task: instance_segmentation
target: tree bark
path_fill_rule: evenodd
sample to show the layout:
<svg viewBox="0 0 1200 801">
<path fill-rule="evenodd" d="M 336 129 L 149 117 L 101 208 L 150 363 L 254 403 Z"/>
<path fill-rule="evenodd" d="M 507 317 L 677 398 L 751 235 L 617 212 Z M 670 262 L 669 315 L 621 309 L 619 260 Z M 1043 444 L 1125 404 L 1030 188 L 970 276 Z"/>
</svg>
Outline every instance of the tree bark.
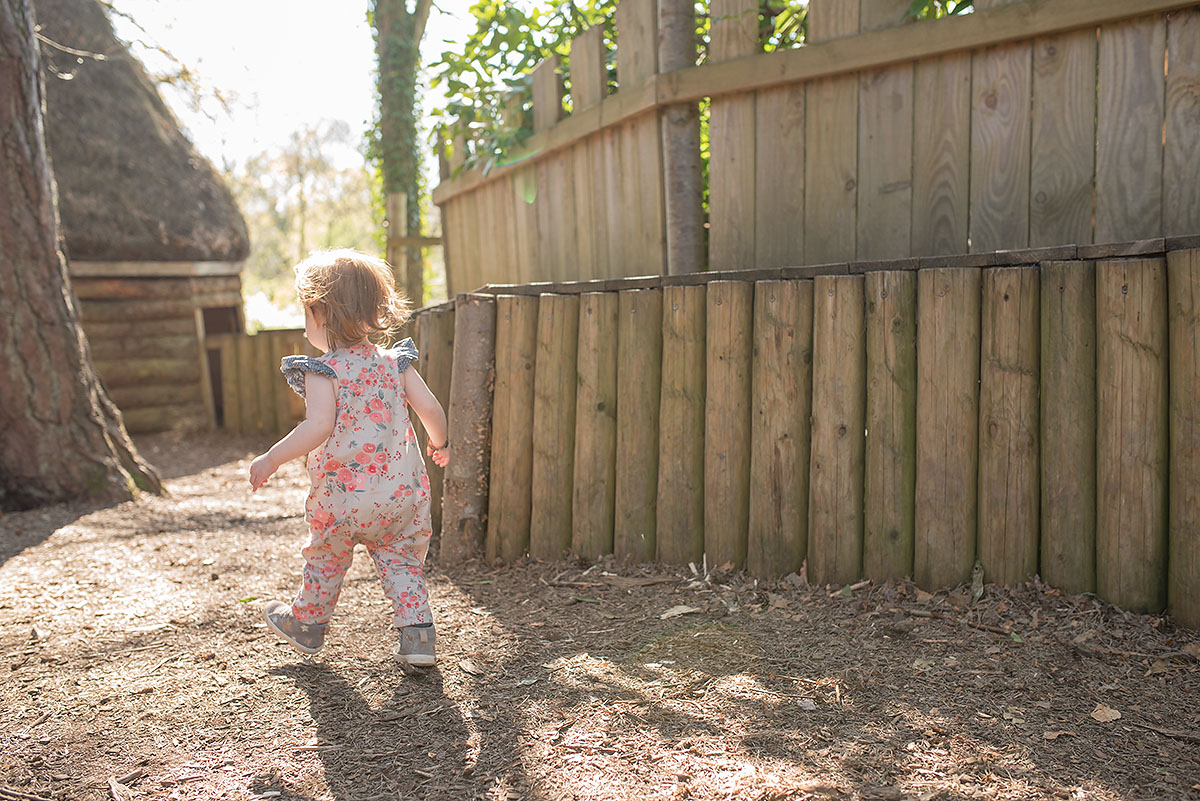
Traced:
<svg viewBox="0 0 1200 801">
<path fill-rule="evenodd" d="M 661 127 L 667 231 L 667 254 L 668 274 L 675 275 L 699 272 L 706 267 L 703 209 L 703 184 L 700 148 L 699 104 L 693 102 L 669 106 L 661 111 Z M 695 66 L 697 56 L 695 6 L 692 0 L 658 0 L 659 73 Z"/>
<path fill-rule="evenodd" d="M 142 460 L 123 426 L 120 414 L 96 378 L 60 244 L 56 192 L 44 142 L 43 94 L 31 0 L 0 0 L 0 298 L 0 448 L 0 508 L 25 508 L 68 499 L 117 500 L 130 499 L 138 488 L 161 493 L 162 484 L 154 469 Z"/>
<path fill-rule="evenodd" d="M 416 84 L 420 62 L 419 48 L 431 7 L 431 0 L 417 0 L 413 12 L 409 13 L 406 0 L 373 0 L 380 103 L 380 115 L 376 153 L 383 175 L 384 193 L 402 193 L 407 196 L 406 227 L 389 219 L 389 236 L 397 236 L 400 230 L 417 233 L 421 231 L 420 208 L 420 161 L 418 151 L 416 113 Z M 394 256 L 390 245 L 386 251 L 394 266 L 403 272 L 397 276 L 415 307 L 423 304 L 423 262 L 420 248 L 408 248 L 403 260 Z"/>
</svg>

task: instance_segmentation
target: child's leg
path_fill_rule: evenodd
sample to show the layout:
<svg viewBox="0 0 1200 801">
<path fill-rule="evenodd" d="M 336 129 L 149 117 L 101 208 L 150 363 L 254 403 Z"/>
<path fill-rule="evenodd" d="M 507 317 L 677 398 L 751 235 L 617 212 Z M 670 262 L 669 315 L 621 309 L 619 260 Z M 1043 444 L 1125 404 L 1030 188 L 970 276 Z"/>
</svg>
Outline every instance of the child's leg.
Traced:
<svg viewBox="0 0 1200 801">
<path fill-rule="evenodd" d="M 322 624 L 328 622 L 337 603 L 345 574 L 352 562 L 354 543 L 338 529 L 328 529 L 322 533 L 312 530 L 310 544 L 302 550 L 305 560 L 301 586 L 292 605 L 293 613 L 299 622 L 307 624 Z"/>
<path fill-rule="evenodd" d="M 432 623 L 433 619 L 428 603 L 428 594 L 423 575 L 423 565 L 429 546 L 431 531 L 427 529 L 408 536 L 389 535 L 378 541 L 366 543 L 368 551 L 374 561 L 386 595 L 392 601 L 394 612 L 394 625 L 398 628 L 419 624 Z"/>
</svg>

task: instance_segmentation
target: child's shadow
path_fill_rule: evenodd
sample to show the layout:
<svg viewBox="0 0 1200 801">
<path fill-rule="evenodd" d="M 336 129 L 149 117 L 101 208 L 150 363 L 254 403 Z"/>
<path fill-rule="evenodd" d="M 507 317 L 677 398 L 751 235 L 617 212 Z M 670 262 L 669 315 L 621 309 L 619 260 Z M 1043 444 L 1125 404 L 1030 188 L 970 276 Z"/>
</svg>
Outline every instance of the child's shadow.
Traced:
<svg viewBox="0 0 1200 801">
<path fill-rule="evenodd" d="M 315 662 L 279 666 L 269 672 L 290 678 L 308 695 L 312 717 L 317 727 L 317 742 L 300 748 L 316 752 L 322 760 L 326 782 L 334 799 L 360 799 L 373 796 L 384 797 L 460 798 L 474 788 L 464 774 L 468 730 L 457 705 L 443 691 L 441 674 L 435 669 L 414 678 L 403 675 L 398 668 L 381 665 L 376 673 L 394 685 L 390 700 L 373 710 L 352 681 L 325 663 Z"/>
</svg>

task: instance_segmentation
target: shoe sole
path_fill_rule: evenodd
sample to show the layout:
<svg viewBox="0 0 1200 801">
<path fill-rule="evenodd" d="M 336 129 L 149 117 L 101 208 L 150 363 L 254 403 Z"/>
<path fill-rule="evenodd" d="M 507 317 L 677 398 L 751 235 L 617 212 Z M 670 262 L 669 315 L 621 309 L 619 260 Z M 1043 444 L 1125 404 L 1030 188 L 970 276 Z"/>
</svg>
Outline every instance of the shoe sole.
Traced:
<svg viewBox="0 0 1200 801">
<path fill-rule="evenodd" d="M 424 668 L 433 667 L 436 663 L 436 656 L 432 655 L 422 655 L 418 654 L 414 655 L 397 656 L 396 659 L 403 664 L 414 667 Z"/>
<path fill-rule="evenodd" d="M 311 648 L 304 646 L 297 642 L 280 629 L 268 615 L 264 614 L 264 617 L 269 628 L 295 649 L 298 652 L 306 656 L 310 656 L 319 652 L 320 648 Z"/>
</svg>

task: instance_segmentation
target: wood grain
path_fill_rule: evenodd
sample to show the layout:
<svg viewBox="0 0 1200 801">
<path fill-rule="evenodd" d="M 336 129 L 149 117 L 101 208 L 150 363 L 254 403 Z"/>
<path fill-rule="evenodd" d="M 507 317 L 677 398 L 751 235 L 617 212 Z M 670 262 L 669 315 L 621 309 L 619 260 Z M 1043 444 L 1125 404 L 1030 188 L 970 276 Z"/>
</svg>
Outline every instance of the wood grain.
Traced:
<svg viewBox="0 0 1200 801">
<path fill-rule="evenodd" d="M 618 294 L 611 292 L 581 294 L 579 323 L 573 506 L 572 511 L 572 553 L 588 560 L 594 560 L 613 551 L 614 513 L 618 399 L 617 393 L 618 331 Z"/>
<path fill-rule="evenodd" d="M 806 116 L 805 190 L 804 225 L 806 232 L 804 263 L 813 264 L 851 260 L 855 259 L 857 190 L 858 184 L 857 158 L 858 82 L 854 74 L 814 80 L 807 85 Z"/>
<path fill-rule="evenodd" d="M 971 70 L 970 56 L 965 53 L 917 61 L 914 78 L 914 135 L 911 256 L 929 256 L 967 253 L 969 182 Z"/>
<path fill-rule="evenodd" d="M 913 167 L 913 65 L 906 64 L 859 74 L 858 160 L 857 231 L 856 258 L 862 260 L 907 257 L 911 251 Z"/>
<path fill-rule="evenodd" d="M 1168 594 L 1170 612 L 1180 625 L 1200 629 L 1200 483 L 1195 478 L 1200 475 L 1200 249 L 1168 253 L 1168 279 L 1170 319 L 1170 448 Z"/>
<path fill-rule="evenodd" d="M 1167 23 L 1168 51 L 1165 104 L 1165 152 L 1164 156 L 1163 233 L 1167 236 L 1194 234 L 1200 232 L 1200 180 L 1196 180 L 1196 165 L 1200 163 L 1200 81 L 1200 9 L 1178 11 L 1170 16 Z"/>
<path fill-rule="evenodd" d="M 755 175 L 753 183 L 755 198 L 753 203 L 755 267 L 779 267 L 804 263 L 804 226 L 797 223 L 804 219 L 805 172 L 804 145 L 806 90 L 804 83 L 760 92 L 755 99 Z"/>
</svg>

